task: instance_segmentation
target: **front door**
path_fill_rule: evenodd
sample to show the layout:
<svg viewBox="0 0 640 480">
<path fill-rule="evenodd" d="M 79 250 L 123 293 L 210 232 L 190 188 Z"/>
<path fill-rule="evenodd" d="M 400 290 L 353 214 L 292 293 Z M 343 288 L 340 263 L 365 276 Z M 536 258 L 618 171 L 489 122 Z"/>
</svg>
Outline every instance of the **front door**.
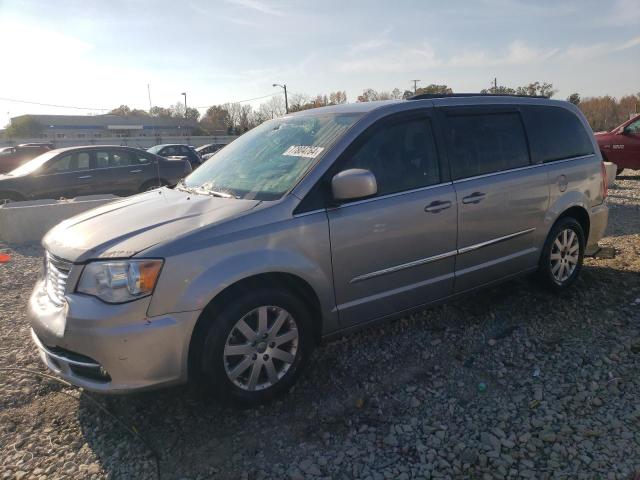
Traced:
<svg viewBox="0 0 640 480">
<path fill-rule="evenodd" d="M 91 168 L 91 154 L 87 151 L 74 151 L 69 153 L 61 155 L 49 161 L 38 171 L 34 172 L 34 198 L 73 198 L 93 193 L 91 188 L 93 175 Z"/>
<path fill-rule="evenodd" d="M 521 115 L 516 108 L 495 107 L 461 108 L 444 109 L 443 121 L 451 170 L 458 203 L 458 256 L 456 260 L 455 292 L 461 292 L 519 272 L 536 265 L 540 253 L 536 247 L 535 236 L 543 231 L 544 217 L 549 201 L 548 173 L 540 166 L 531 166 L 527 141 Z"/>
<path fill-rule="evenodd" d="M 353 143 L 338 161 L 332 173 L 353 168 L 369 169 L 376 177 L 379 192 L 372 198 L 350 202 L 328 210 L 336 300 L 342 326 L 346 327 L 378 318 L 448 296 L 453 292 L 453 278 L 456 244 L 456 202 L 454 189 L 439 161 L 430 114 L 427 112 L 395 115 L 378 122 Z"/>
</svg>

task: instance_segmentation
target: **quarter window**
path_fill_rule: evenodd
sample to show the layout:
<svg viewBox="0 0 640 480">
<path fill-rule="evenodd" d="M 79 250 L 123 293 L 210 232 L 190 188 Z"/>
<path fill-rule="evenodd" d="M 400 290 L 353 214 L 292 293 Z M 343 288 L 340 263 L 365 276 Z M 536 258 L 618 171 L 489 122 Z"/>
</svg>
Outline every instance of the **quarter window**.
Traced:
<svg viewBox="0 0 640 480">
<path fill-rule="evenodd" d="M 590 154 L 594 153 L 593 146 L 589 135 L 576 115 L 564 108 L 558 107 L 532 106 L 525 106 L 523 111 L 530 142 L 533 163 L 537 164 L 556 161 Z"/>
<path fill-rule="evenodd" d="M 384 123 L 364 134 L 363 141 L 356 148 L 343 165 L 340 170 L 358 168 L 367 169 L 375 175 L 378 187 L 378 196 L 414 189 L 436 184 L 440 182 L 440 175 L 436 148 L 430 122 L 427 118 L 421 117 L 390 124 Z"/>
<path fill-rule="evenodd" d="M 517 168 L 529 165 L 529 157 L 527 144 L 523 127 L 519 114 L 515 113 L 497 113 L 452 115 L 448 117 L 447 126 L 447 139 L 453 178 L 459 179 Z"/>
</svg>

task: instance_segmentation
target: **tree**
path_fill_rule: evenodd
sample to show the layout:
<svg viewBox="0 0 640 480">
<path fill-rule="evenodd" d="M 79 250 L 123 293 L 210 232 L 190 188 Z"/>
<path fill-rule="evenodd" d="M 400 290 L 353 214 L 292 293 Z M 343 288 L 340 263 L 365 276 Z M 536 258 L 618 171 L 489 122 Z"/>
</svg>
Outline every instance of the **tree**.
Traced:
<svg viewBox="0 0 640 480">
<path fill-rule="evenodd" d="M 140 109 L 132 109 L 130 114 L 131 116 L 144 117 L 149 117 L 149 113 L 147 111 Z"/>
<path fill-rule="evenodd" d="M 634 95 L 630 95 L 622 97 L 618 100 L 608 95 L 599 97 L 594 97 L 586 98 L 581 100 L 579 106 L 594 131 L 608 131 L 614 128 L 630 118 L 630 116 L 637 113 L 640 109 L 640 93 Z"/>
<path fill-rule="evenodd" d="M 365 102 L 385 100 L 390 100 L 395 98 L 392 93 L 384 91 L 377 91 L 371 88 L 368 88 L 363 91 L 363 93 L 357 97 L 357 102 Z"/>
<path fill-rule="evenodd" d="M 540 82 L 536 81 L 525 86 L 517 87 L 516 94 L 521 95 L 536 96 L 536 95 L 550 98 L 557 92 L 553 88 L 553 84 L 545 82 L 541 84 Z"/>
<path fill-rule="evenodd" d="M 110 111 L 109 114 L 117 115 L 122 116 L 128 116 L 131 114 L 131 110 L 129 106 L 125 105 L 122 105 Z"/>
<path fill-rule="evenodd" d="M 335 92 L 331 92 L 329 95 L 329 101 L 331 105 L 334 105 L 347 103 L 347 98 L 346 91 L 337 91 Z"/>
<path fill-rule="evenodd" d="M 43 131 L 43 125 L 38 122 L 30 115 L 24 115 L 20 117 L 14 118 L 4 131 L 4 136 L 8 138 L 30 138 L 39 137 Z"/>
<path fill-rule="evenodd" d="M 579 93 L 573 93 L 567 97 L 567 101 L 575 105 L 579 105 L 581 100 L 580 95 Z"/>
<path fill-rule="evenodd" d="M 200 121 L 200 124 L 203 129 L 207 131 L 219 131 L 223 130 L 226 131 L 229 125 L 229 112 L 221 105 L 216 105 L 209 107 Z"/>
<path fill-rule="evenodd" d="M 435 95 L 450 94 L 454 93 L 452 89 L 446 85 L 431 84 L 427 86 L 419 88 L 416 90 L 415 94 L 430 94 Z"/>
<path fill-rule="evenodd" d="M 482 94 L 486 94 L 507 95 L 513 95 L 516 93 L 515 89 L 509 87 L 503 86 L 496 86 L 493 84 L 491 84 L 491 87 L 487 89 L 483 89 L 479 92 Z"/>
<path fill-rule="evenodd" d="M 172 117 L 172 113 L 170 109 L 163 107 L 155 106 L 150 109 L 150 115 L 153 117 L 165 118 L 169 118 Z"/>
<path fill-rule="evenodd" d="M 197 121 L 200 115 L 198 110 L 194 108 L 187 108 L 185 116 L 185 105 L 181 102 L 177 102 L 169 107 L 170 116 L 177 119 L 180 118 L 186 118 L 191 120 L 195 120 Z"/>
</svg>

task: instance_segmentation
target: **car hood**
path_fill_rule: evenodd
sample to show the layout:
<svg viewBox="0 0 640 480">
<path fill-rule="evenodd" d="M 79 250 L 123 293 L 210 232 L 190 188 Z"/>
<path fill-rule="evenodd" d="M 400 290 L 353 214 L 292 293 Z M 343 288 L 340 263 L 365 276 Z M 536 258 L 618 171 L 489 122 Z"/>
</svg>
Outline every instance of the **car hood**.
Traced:
<svg viewBox="0 0 640 480">
<path fill-rule="evenodd" d="M 53 255 L 72 262 L 80 262 L 96 258 L 124 258 L 133 256 L 143 250 L 201 228 L 213 225 L 232 218 L 255 207 L 260 201 L 219 198 L 207 195 L 190 194 L 182 191 L 162 188 L 110 203 L 83 213 L 62 222 L 49 231 L 43 239 L 43 246 Z"/>
</svg>

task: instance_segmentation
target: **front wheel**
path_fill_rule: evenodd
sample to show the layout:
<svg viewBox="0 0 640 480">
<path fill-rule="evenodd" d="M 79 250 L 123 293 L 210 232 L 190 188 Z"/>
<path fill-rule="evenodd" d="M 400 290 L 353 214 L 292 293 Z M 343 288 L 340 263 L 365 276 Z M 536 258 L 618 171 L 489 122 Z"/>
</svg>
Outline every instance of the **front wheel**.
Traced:
<svg viewBox="0 0 640 480">
<path fill-rule="evenodd" d="M 263 403 L 288 390 L 295 382 L 314 347 L 311 332 L 311 316 L 305 303 L 289 291 L 269 288 L 247 293 L 229 303 L 210 319 L 210 326 L 205 339 L 201 361 L 201 367 L 208 389 L 223 401 L 251 405 Z"/>
<path fill-rule="evenodd" d="M 582 267 L 585 248 L 585 239 L 583 229 L 578 221 L 570 217 L 565 217 L 556 222 L 549 234 L 542 252 L 538 272 L 543 284 L 553 291 L 559 293 L 567 289 L 577 278 Z"/>
</svg>

